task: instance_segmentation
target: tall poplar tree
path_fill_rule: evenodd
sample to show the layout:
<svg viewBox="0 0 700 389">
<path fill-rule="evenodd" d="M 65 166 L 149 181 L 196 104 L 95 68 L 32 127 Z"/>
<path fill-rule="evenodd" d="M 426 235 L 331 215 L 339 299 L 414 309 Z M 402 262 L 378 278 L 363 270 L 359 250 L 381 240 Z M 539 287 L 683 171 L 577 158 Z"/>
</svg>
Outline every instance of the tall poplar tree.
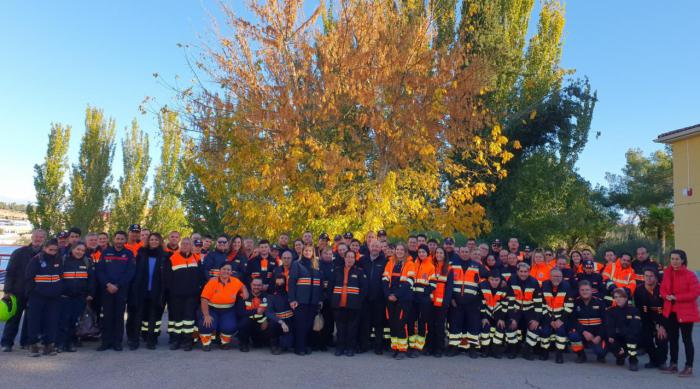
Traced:
<svg viewBox="0 0 700 389">
<path fill-rule="evenodd" d="M 86 110 L 85 126 L 86 128 L 81 143 L 78 163 L 73 165 L 73 171 L 70 184 L 69 204 L 67 213 L 69 225 L 81 228 L 84 232 L 91 231 L 102 231 L 105 226 L 104 212 L 107 199 L 112 192 L 111 183 L 111 166 L 115 148 L 115 122 L 112 118 L 106 119 L 103 110 L 88 106 Z"/>
<path fill-rule="evenodd" d="M 53 233 L 64 228 L 64 210 L 66 198 L 66 185 L 63 180 L 68 168 L 67 152 L 69 145 L 71 127 L 56 123 L 51 126 L 46 154 L 43 163 L 34 165 L 35 174 L 34 179 L 34 185 L 36 192 L 36 203 L 27 206 L 27 212 L 29 220 L 35 228 L 41 228 Z"/>
<path fill-rule="evenodd" d="M 182 161 L 184 154 L 184 136 L 177 113 L 163 108 L 160 113 L 159 122 L 162 141 L 161 162 L 156 170 L 153 187 L 153 196 L 147 218 L 147 225 L 150 230 L 166 234 L 172 230 L 183 231 L 187 226 L 187 222 L 181 201 L 185 180 Z"/>
<path fill-rule="evenodd" d="M 119 180 L 118 191 L 114 200 L 109 222 L 112 230 L 125 229 L 131 224 L 144 222 L 150 190 L 147 184 L 147 176 L 151 161 L 149 154 L 149 139 L 147 134 L 140 130 L 137 122 L 134 118 L 129 134 L 122 140 L 123 172 Z"/>
</svg>

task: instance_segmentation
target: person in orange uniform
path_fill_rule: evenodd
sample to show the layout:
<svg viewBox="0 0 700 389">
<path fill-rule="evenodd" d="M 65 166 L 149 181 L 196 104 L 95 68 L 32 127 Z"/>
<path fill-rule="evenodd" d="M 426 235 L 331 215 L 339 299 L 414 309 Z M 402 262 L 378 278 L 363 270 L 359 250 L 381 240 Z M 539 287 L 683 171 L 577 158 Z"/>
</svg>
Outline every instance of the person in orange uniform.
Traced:
<svg viewBox="0 0 700 389">
<path fill-rule="evenodd" d="M 241 281 L 231 276 L 232 272 L 232 267 L 230 263 L 225 263 L 220 269 L 218 277 L 211 278 L 207 283 L 201 293 L 201 312 L 199 315 L 199 325 L 200 339 L 203 351 L 211 351 L 212 333 L 218 333 L 221 343 L 221 349 L 228 349 L 234 332 L 236 331 L 236 315 L 235 304 L 238 297 L 248 298 L 248 291 Z"/>
<path fill-rule="evenodd" d="M 144 242 L 141 239 L 141 228 L 139 224 L 133 224 L 129 226 L 127 239 L 127 243 L 125 243 L 124 247 L 132 252 L 133 256 L 136 257 L 140 248 L 144 246 Z"/>
<path fill-rule="evenodd" d="M 436 286 L 435 268 L 432 258 L 429 254 L 430 250 L 429 246 L 425 244 L 421 244 L 418 249 L 418 257 L 414 263 L 416 274 L 415 282 L 413 288 L 413 314 L 409 323 L 409 345 L 410 349 L 409 353 L 419 352 L 423 351 L 428 333 L 428 324 L 433 304 L 431 296 Z M 411 328 L 417 321 L 417 327 L 411 334 Z"/>
<path fill-rule="evenodd" d="M 538 282 L 541 288 L 544 281 L 549 280 L 550 276 L 550 272 L 553 266 L 548 263 L 545 258 L 543 250 L 537 249 L 534 253 L 532 259 L 532 263 L 530 272 L 531 276 L 535 278 Z"/>
<path fill-rule="evenodd" d="M 356 253 L 352 251 L 347 251 L 344 257 L 345 264 L 342 268 L 338 267 L 333 273 L 331 284 L 329 288 L 332 292 L 331 303 L 334 310 L 334 319 L 337 330 L 337 338 L 335 355 L 340 356 L 344 354 L 349 357 L 354 356 L 354 351 L 357 345 L 359 317 L 359 311 L 362 306 L 362 301 L 366 293 L 368 285 L 366 276 L 363 270 L 355 266 L 356 260 Z"/>
<path fill-rule="evenodd" d="M 171 255 L 164 267 L 165 290 L 167 291 L 169 320 L 168 325 L 169 332 L 174 334 L 170 348 L 172 350 L 176 350 L 182 345 L 184 351 L 191 351 L 192 345 L 197 304 L 197 300 L 201 292 L 201 286 L 204 280 L 203 273 L 197 260 L 192 253 L 192 242 L 190 238 L 184 238 L 180 243 L 180 249 Z"/>
<path fill-rule="evenodd" d="M 507 286 L 502 284 L 502 277 L 501 272 L 495 269 L 490 272 L 485 281 L 481 282 L 479 287 L 482 298 L 481 316 L 482 314 L 480 341 L 482 351 L 481 356 L 486 357 L 490 355 L 497 359 L 501 359 L 504 350 L 506 327 L 506 322 L 510 305 Z"/>
<path fill-rule="evenodd" d="M 603 274 L 603 279 L 609 294 L 606 298 L 612 302 L 612 292 L 617 288 L 622 288 L 627 290 L 627 296 L 633 296 L 637 285 L 635 278 L 635 273 L 634 269 L 631 265 L 632 258 L 631 254 L 625 252 L 621 254 L 618 261 L 608 263 Z"/>
<path fill-rule="evenodd" d="M 415 273 L 413 260 L 408 254 L 408 250 L 405 244 L 401 243 L 396 245 L 395 252 L 396 256 L 388 260 L 382 277 L 384 295 L 387 301 L 387 316 L 390 324 L 391 348 L 394 352 L 393 356 L 397 359 L 403 359 L 408 350 L 408 325 L 407 320 L 410 314 L 412 306 L 413 295 L 412 290 L 415 278 Z"/>
<path fill-rule="evenodd" d="M 429 317 L 429 323 L 428 334 L 426 342 L 426 349 L 430 351 L 434 357 L 442 357 L 445 345 L 445 339 L 446 317 L 451 299 L 452 289 L 447 286 L 452 283 L 452 276 L 446 250 L 441 247 L 437 247 L 433 260 L 436 280 L 434 289 L 431 295 L 432 305 L 431 311 Z"/>
</svg>

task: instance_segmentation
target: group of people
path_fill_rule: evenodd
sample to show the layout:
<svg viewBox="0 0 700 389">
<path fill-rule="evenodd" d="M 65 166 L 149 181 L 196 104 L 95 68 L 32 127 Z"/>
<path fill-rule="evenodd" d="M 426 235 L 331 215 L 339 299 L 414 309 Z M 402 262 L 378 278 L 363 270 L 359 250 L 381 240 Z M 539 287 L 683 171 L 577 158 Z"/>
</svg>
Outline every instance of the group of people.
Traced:
<svg viewBox="0 0 700 389">
<path fill-rule="evenodd" d="M 148 349 L 156 349 L 166 306 L 169 349 L 191 351 L 197 342 L 203 351 L 230 348 L 236 336 L 239 350 L 246 353 L 252 347 L 269 347 L 273 355 L 290 350 L 300 356 L 334 347 L 336 357 L 373 350 L 377 355 L 390 351 L 394 359 L 414 358 L 420 355 L 455 356 L 463 352 L 470 357 L 517 358 L 548 360 L 552 352 L 556 363 L 562 363 L 568 346 L 579 364 L 587 361 L 586 347 L 602 362 L 610 352 L 618 363 L 638 371 L 638 354 L 642 348 L 650 357 L 646 366 L 684 377 L 693 375 L 692 323 L 700 321 L 697 302 L 700 292 L 697 276 L 687 268 L 686 252 L 673 249 L 666 268 L 651 259 L 645 247 L 637 248 L 635 255 L 605 250 L 602 262 L 596 261 L 592 251 L 521 250 L 519 240 L 511 237 L 504 248 L 498 239 L 488 246 L 470 238 L 464 247 L 456 247 L 453 238 L 430 239 L 424 234 L 411 235 L 406 242 L 390 243 L 384 230 L 367 233 L 363 243 L 348 233 L 331 238 L 323 232 L 315 242 L 310 231 L 292 242 L 288 234 L 281 234 L 276 243 L 222 234 L 216 237 L 196 233 L 183 238 L 175 230 L 166 237 L 131 224 L 127 232 L 97 233 L 83 234 L 75 227 L 48 241 L 44 230 L 34 230 L 30 244 L 13 252 L 6 273 L 5 295 L 16 297 L 18 313 L 6 323 L 2 338 L 3 351 L 10 352 L 24 315 L 20 344 L 34 356 L 76 351 L 76 323 L 87 306 L 100 314 L 101 344 L 97 350 L 121 350 L 125 331 L 129 349 L 137 349 L 143 341 Z M 685 345 L 685 368 L 678 368 L 679 336 Z"/>
</svg>

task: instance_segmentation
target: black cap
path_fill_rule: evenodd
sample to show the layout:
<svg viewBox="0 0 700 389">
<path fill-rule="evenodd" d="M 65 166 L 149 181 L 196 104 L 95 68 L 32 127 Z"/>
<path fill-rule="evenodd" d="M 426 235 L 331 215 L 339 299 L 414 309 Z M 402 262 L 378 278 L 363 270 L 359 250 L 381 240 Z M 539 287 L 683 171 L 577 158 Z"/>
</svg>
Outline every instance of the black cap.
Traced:
<svg viewBox="0 0 700 389">
<path fill-rule="evenodd" d="M 582 261 L 582 266 L 585 268 L 593 268 L 594 266 L 594 262 L 591 260 L 587 259 Z"/>
<path fill-rule="evenodd" d="M 496 238 L 498 239 L 493 240 L 492 245 L 501 245 L 501 243 L 500 239 Z"/>
<path fill-rule="evenodd" d="M 138 224 L 133 224 L 129 226 L 128 231 L 131 232 L 140 232 L 141 230 L 141 226 Z"/>
<path fill-rule="evenodd" d="M 272 249 L 270 250 L 279 250 L 279 246 L 276 244 L 272 244 L 270 248 Z"/>
<path fill-rule="evenodd" d="M 529 251 L 528 252 L 530 251 L 530 246 L 528 245 L 525 246 L 525 251 Z"/>
<path fill-rule="evenodd" d="M 203 241 L 199 239 L 195 239 L 193 242 L 193 245 L 197 247 L 203 247 Z M 131 229 L 130 230 L 131 232 Z"/>
<path fill-rule="evenodd" d="M 454 244 L 454 242 L 453 238 L 449 237 L 448 237 L 446 238 L 445 238 L 443 243 L 445 244 L 452 245 Z"/>
<path fill-rule="evenodd" d="M 334 237 L 334 241 L 337 241 L 335 242 L 342 240 L 342 236 L 340 235 L 335 235 Z"/>
<path fill-rule="evenodd" d="M 387 236 L 387 234 L 385 230 L 384 229 L 381 229 L 377 232 L 377 236 Z"/>
<path fill-rule="evenodd" d="M 326 232 L 322 232 L 319 236 L 319 240 L 327 240 L 325 241 L 329 240 L 329 236 Z"/>
<path fill-rule="evenodd" d="M 346 239 L 353 239 L 353 234 L 351 232 L 347 232 L 342 236 Z"/>
<path fill-rule="evenodd" d="M 66 230 L 59 232 L 56 237 L 59 239 L 67 239 L 69 235 L 68 231 L 64 231 Z"/>
</svg>

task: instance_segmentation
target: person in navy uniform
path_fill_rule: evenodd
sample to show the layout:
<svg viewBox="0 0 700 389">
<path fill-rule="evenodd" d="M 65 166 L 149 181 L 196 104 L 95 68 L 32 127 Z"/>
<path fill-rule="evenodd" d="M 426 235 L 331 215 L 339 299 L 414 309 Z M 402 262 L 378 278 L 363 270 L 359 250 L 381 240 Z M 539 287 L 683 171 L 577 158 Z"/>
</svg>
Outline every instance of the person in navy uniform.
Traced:
<svg viewBox="0 0 700 389">
<path fill-rule="evenodd" d="M 96 271 L 98 283 L 98 289 L 101 296 L 103 313 L 101 343 L 96 351 L 103 351 L 112 348 L 116 351 L 121 351 L 124 332 L 124 315 L 129 286 L 135 275 L 136 266 L 132 252 L 125 248 L 127 234 L 123 231 L 117 231 L 113 237 L 113 246 L 102 251 L 100 259 L 96 267 Z"/>
<path fill-rule="evenodd" d="M 62 266 L 57 239 L 51 239 L 44 248 L 43 252 L 32 258 L 25 270 L 25 282 L 28 299 L 27 305 L 28 313 L 27 317 L 28 323 L 30 351 L 32 357 L 39 357 L 39 341 L 43 342 L 43 355 L 56 355 L 54 344 L 57 333 L 61 300 L 60 297 L 63 290 L 62 277 Z"/>
</svg>

